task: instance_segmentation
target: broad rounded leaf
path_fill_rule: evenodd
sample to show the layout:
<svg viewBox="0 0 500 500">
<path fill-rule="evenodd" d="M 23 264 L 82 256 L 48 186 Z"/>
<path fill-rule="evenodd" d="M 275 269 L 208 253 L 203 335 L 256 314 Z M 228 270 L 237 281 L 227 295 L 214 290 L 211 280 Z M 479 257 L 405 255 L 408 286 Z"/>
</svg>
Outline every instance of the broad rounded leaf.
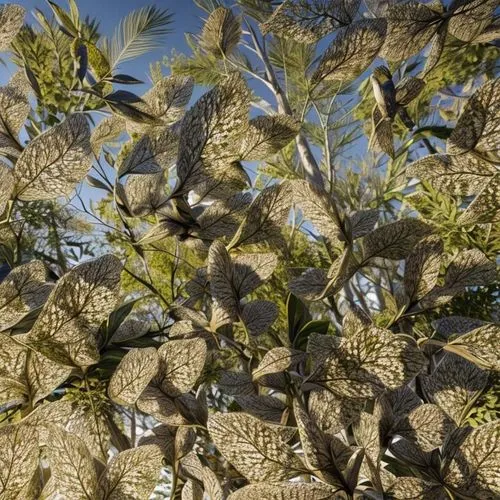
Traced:
<svg viewBox="0 0 500 500">
<path fill-rule="evenodd" d="M 109 383 L 108 390 L 109 395 L 112 400 L 119 404 L 126 405 L 133 405 L 151 380 L 156 375 L 159 365 L 159 360 L 155 347 L 141 349 L 132 349 L 124 356 L 115 370 Z"/>
<path fill-rule="evenodd" d="M 91 166 L 90 127 L 84 114 L 74 114 L 67 118 L 60 124 L 56 125 L 32 140 L 21 154 L 14 168 L 14 175 L 17 183 L 16 190 L 16 196 L 23 201 L 52 199 L 61 196 L 67 196 L 86 175 Z"/>
<path fill-rule="evenodd" d="M 20 30 L 23 24 L 26 11 L 22 6 L 15 4 L 4 4 L 0 6 L 0 51 L 8 50 L 12 41 Z"/>
<path fill-rule="evenodd" d="M 245 326 L 248 332 L 252 336 L 257 336 L 267 332 L 278 316 L 278 307 L 274 302 L 262 300 L 255 300 L 244 305 L 241 314 L 241 319 Z"/>
<path fill-rule="evenodd" d="M 155 445 L 145 445 L 137 448 L 124 451 L 115 456 L 109 464 L 100 480 L 100 488 L 103 493 L 103 497 L 107 500 L 121 500 L 125 498 L 132 500 L 142 500 L 150 496 L 160 478 L 160 472 L 162 468 L 162 462 L 163 456 L 159 447 Z"/>
<path fill-rule="evenodd" d="M 498 7 L 498 0 L 458 0 L 453 3 L 453 15 L 450 19 L 448 25 L 448 32 L 458 39 L 467 42 L 473 41 L 491 23 L 495 9 Z"/>
<path fill-rule="evenodd" d="M 125 120 L 113 115 L 102 120 L 92 131 L 90 140 L 92 151 L 96 157 L 99 157 L 103 145 L 114 140 L 118 139 L 123 132 L 125 127 Z"/>
<path fill-rule="evenodd" d="M 305 361 L 306 357 L 304 352 L 284 347 L 276 347 L 267 352 L 257 367 L 252 374 L 253 379 L 255 380 L 265 375 L 275 373 L 282 372 L 300 362 Z"/>
<path fill-rule="evenodd" d="M 251 482 L 258 482 L 265 481 L 272 482 L 281 481 L 300 474 L 304 468 L 299 458 L 286 443 L 278 431 L 256 418 L 244 413 L 236 413 L 224 414 L 218 413 L 209 418 L 208 429 L 215 445 L 225 458 L 242 474 Z"/>
<path fill-rule="evenodd" d="M 500 221 L 500 173 L 490 179 L 474 200 L 460 216 L 457 220 L 457 224 L 461 225 L 478 224 L 486 224 Z"/>
<path fill-rule="evenodd" d="M 251 498 L 259 498 L 269 500 L 330 500 L 335 497 L 336 489 L 329 485 L 319 482 L 312 483 L 286 482 L 284 483 L 266 484 L 264 483 L 249 485 L 242 488 L 232 493 L 227 500 L 247 500 Z"/>
<path fill-rule="evenodd" d="M 239 42 L 241 34 L 241 29 L 240 20 L 236 18 L 229 8 L 219 7 L 212 11 L 205 23 L 202 30 L 199 43 L 202 48 L 207 52 L 212 54 L 216 57 L 221 58 L 230 54 Z"/>
<path fill-rule="evenodd" d="M 340 29 L 337 36 L 325 52 L 312 78 L 314 83 L 323 80 L 333 80 L 347 83 L 359 76 L 371 63 L 376 57 L 384 42 L 386 31 L 386 23 L 384 19 L 364 20 L 358 21 L 345 28 Z"/>
</svg>

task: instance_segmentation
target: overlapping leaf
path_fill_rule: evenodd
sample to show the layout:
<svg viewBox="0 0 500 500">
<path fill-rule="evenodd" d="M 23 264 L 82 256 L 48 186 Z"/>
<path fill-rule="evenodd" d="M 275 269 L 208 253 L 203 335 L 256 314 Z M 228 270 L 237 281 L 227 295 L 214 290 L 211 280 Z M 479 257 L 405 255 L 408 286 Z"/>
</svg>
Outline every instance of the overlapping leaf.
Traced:
<svg viewBox="0 0 500 500">
<path fill-rule="evenodd" d="M 461 214 L 457 220 L 458 225 L 480 224 L 482 223 L 486 224 L 500 221 L 500 174 L 497 174 L 490 179 L 470 205 Z"/>
<path fill-rule="evenodd" d="M 39 351 L 50 359 L 67 365 L 86 366 L 95 363 L 98 359 L 96 340 L 94 335 L 100 324 L 114 308 L 117 298 L 121 267 L 120 261 L 112 255 L 106 255 L 95 260 L 86 262 L 74 268 L 60 279 L 47 300 L 28 337 L 28 341 Z"/>
<path fill-rule="evenodd" d="M 103 145 L 114 140 L 118 139 L 123 132 L 125 127 L 125 121 L 117 116 L 113 115 L 103 119 L 92 131 L 90 140 L 92 151 L 95 156 L 99 157 Z"/>
<path fill-rule="evenodd" d="M 275 347 L 266 353 L 256 369 L 252 372 L 253 379 L 255 380 L 265 375 L 284 371 L 300 362 L 305 361 L 305 353 L 301 351 L 296 350 L 285 347 Z"/>
<path fill-rule="evenodd" d="M 282 481 L 297 475 L 304 468 L 299 458 L 282 438 L 279 432 L 269 425 L 265 424 L 258 419 L 244 413 L 219 414 L 209 418 L 208 427 L 212 440 L 224 457 L 242 474 L 251 482 L 267 481 L 272 482 Z"/>
<path fill-rule="evenodd" d="M 67 196 L 86 175 L 91 165 L 90 129 L 86 117 L 82 114 L 73 114 L 61 123 L 51 128 L 31 141 L 19 157 L 13 172 L 17 183 L 16 190 L 16 195 L 19 199 L 27 201 L 56 198 L 58 196 Z"/>
<path fill-rule="evenodd" d="M 278 307 L 274 302 L 263 300 L 258 300 L 247 303 L 243 307 L 241 313 L 241 319 L 250 335 L 257 336 L 266 332 L 274 322 L 278 316 Z"/>
<path fill-rule="evenodd" d="M 126 354 L 114 372 L 111 379 L 108 387 L 108 391 L 111 399 L 119 404 L 126 405 L 134 405 L 142 392 L 157 373 L 159 365 L 159 358 L 154 348 L 146 348 L 144 349 L 133 349 Z"/>
<path fill-rule="evenodd" d="M 269 484 L 264 483 L 248 485 L 232 493 L 227 500 L 246 500 L 250 498 L 265 498 L 269 500 L 281 500 L 285 498 L 288 500 L 328 500 L 334 497 L 337 489 L 329 485 L 319 482 L 312 483 L 288 482 Z"/>
<path fill-rule="evenodd" d="M 26 11 L 22 6 L 15 4 L 5 4 L 0 7 L 0 51 L 4 51 L 9 49 L 10 44 L 21 28 L 23 24 Z"/>
<path fill-rule="evenodd" d="M 210 15 L 204 24 L 200 39 L 200 45 L 206 52 L 210 53 L 219 58 L 227 56 L 232 52 L 239 42 L 241 34 L 240 20 L 234 16 L 231 10 L 223 7 L 219 7 L 212 11 Z"/>
<path fill-rule="evenodd" d="M 358 21 L 345 28 L 340 29 L 336 38 L 325 52 L 312 78 L 315 83 L 323 80 L 332 80 L 347 83 L 359 76 L 371 63 L 376 57 L 384 42 L 386 31 L 386 23 L 384 19 Z"/>
</svg>

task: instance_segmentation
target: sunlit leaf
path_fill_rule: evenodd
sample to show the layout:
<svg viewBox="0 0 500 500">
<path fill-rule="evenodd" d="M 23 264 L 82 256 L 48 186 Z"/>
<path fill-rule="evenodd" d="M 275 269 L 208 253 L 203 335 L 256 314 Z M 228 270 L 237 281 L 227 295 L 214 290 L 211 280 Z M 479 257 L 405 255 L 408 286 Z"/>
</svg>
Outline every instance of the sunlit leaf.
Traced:
<svg viewBox="0 0 500 500">
<path fill-rule="evenodd" d="M 436 500 L 443 500 L 448 497 L 439 485 L 416 477 L 398 477 L 392 485 L 388 488 L 387 492 L 392 498 L 396 498 L 399 500 L 416 500 L 422 498 L 432 498 Z"/>
<path fill-rule="evenodd" d="M 12 41 L 20 30 L 23 24 L 26 11 L 22 6 L 15 4 L 3 4 L 0 8 L 0 51 L 8 50 Z"/>
<path fill-rule="evenodd" d="M 27 201 L 32 200 L 51 199 L 60 196 L 68 196 L 78 183 L 84 178 L 91 166 L 91 158 L 90 129 L 86 117 L 82 114 L 77 113 L 68 117 L 60 124 L 56 125 L 32 140 L 21 154 L 14 168 L 14 175 L 17 183 L 16 195 L 19 199 Z"/>
<path fill-rule="evenodd" d="M 491 178 L 479 193 L 475 199 L 459 217 L 456 222 L 460 225 L 476 224 L 485 223 L 498 222 L 500 218 L 499 214 L 500 210 L 500 173 Z"/>
<path fill-rule="evenodd" d="M 219 7 L 211 12 L 203 27 L 200 38 L 200 45 L 206 52 L 210 53 L 219 58 L 228 56 L 239 43 L 241 32 L 240 20 L 236 18 L 229 8 Z"/>
<path fill-rule="evenodd" d="M 150 215 L 164 205 L 167 199 L 166 192 L 166 181 L 164 171 L 151 174 L 146 174 L 130 175 L 127 179 L 124 189 L 128 206 L 131 212 L 135 216 L 145 216 Z"/>
<path fill-rule="evenodd" d="M 126 405 L 133 405 L 137 400 L 150 381 L 157 372 L 159 365 L 159 360 L 155 349 L 151 347 L 143 349 L 132 349 L 123 357 L 113 374 L 108 387 L 108 392 L 112 400 L 119 404 Z"/>
<path fill-rule="evenodd" d="M 222 455 L 242 474 L 250 481 L 255 482 L 267 481 L 272 482 L 281 481 L 300 474 L 303 466 L 299 458 L 283 440 L 279 433 L 271 426 L 265 424 L 258 419 L 244 413 L 235 413 L 223 414 L 219 413 L 214 415 L 209 419 L 208 428 L 211 438 Z"/>
<path fill-rule="evenodd" d="M 257 367 L 252 374 L 254 380 L 255 380 L 267 374 L 275 373 L 284 371 L 298 363 L 304 361 L 306 356 L 304 352 L 284 347 L 276 347 L 267 352 Z"/>
<path fill-rule="evenodd" d="M 102 120 L 92 131 L 90 140 L 92 151 L 95 156 L 99 157 L 103 145 L 114 140 L 118 139 L 123 132 L 125 127 L 125 123 L 123 119 L 113 115 Z"/>
<path fill-rule="evenodd" d="M 251 498 L 260 498 L 270 500 L 281 500 L 285 498 L 288 500 L 328 500 L 335 496 L 337 489 L 329 485 L 319 482 L 312 483 L 288 482 L 282 483 L 268 484 L 264 483 L 248 485 L 232 493 L 227 500 L 245 500 Z"/>
<path fill-rule="evenodd" d="M 474 40 L 492 21 L 495 8 L 499 6 L 497 0 L 458 0 L 453 3 L 453 15 L 450 19 L 448 25 L 448 32 L 458 39 L 467 42 Z"/>
</svg>

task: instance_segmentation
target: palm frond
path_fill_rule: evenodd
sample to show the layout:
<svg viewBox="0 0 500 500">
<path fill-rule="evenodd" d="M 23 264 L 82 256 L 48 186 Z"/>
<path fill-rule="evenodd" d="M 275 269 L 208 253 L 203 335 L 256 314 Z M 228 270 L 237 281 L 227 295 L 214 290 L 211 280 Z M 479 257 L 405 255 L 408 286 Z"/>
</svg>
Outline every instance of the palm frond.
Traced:
<svg viewBox="0 0 500 500">
<path fill-rule="evenodd" d="M 108 59 L 112 68 L 116 68 L 119 64 L 131 59 L 136 58 L 150 51 L 163 46 L 164 41 L 163 37 L 172 31 L 168 27 L 172 21 L 172 15 L 167 10 L 158 8 L 154 6 L 146 6 L 132 12 L 120 21 L 111 40 L 106 38 L 103 40 L 101 48 Z"/>
</svg>

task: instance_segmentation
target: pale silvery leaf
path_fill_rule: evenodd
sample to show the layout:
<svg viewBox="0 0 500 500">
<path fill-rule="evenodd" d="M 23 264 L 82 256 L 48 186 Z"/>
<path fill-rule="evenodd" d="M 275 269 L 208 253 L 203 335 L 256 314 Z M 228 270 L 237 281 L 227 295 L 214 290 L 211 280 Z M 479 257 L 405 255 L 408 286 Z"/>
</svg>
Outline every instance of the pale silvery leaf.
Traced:
<svg viewBox="0 0 500 500">
<path fill-rule="evenodd" d="M 21 92 L 17 88 L 10 86 L 0 88 L 0 116 L 3 118 L 0 121 L 0 151 L 4 151 L 12 154 L 18 156 L 22 149 L 18 142 L 18 135 L 28 116 L 30 109 L 30 104 L 25 94 Z"/>
<path fill-rule="evenodd" d="M 281 230 L 287 221 L 292 201 L 293 187 L 288 181 L 270 186 L 262 190 L 252 203 L 234 238 L 229 245 L 230 248 L 259 242 L 265 239 L 269 243 L 276 241 L 281 241 Z"/>
<path fill-rule="evenodd" d="M 330 435 L 336 434 L 346 428 L 358 418 L 365 405 L 365 400 L 344 398 L 340 397 L 326 389 L 320 389 L 311 391 L 308 404 L 309 414 L 319 428 Z"/>
<path fill-rule="evenodd" d="M 500 161 L 500 148 L 498 138 L 500 130 L 500 78 L 488 81 L 476 91 L 468 101 L 454 129 L 447 142 L 447 153 L 458 154 L 474 150 L 483 157 L 492 161 Z"/>
<path fill-rule="evenodd" d="M 137 402 L 137 406 L 139 410 L 154 417 L 158 421 L 168 425 L 178 426 L 187 424 L 188 423 L 181 414 L 174 401 L 158 387 L 151 385 L 150 384 L 142 393 Z"/>
<path fill-rule="evenodd" d="M 456 222 L 460 225 L 463 225 L 498 222 L 500 218 L 499 214 L 500 210 L 500 173 L 491 178 L 471 204 L 467 208 L 459 217 Z"/>
<path fill-rule="evenodd" d="M 498 350 L 498 345 L 500 345 L 500 326 L 493 324 L 487 324 L 461 336 L 444 346 L 444 349 L 453 352 L 470 360 L 482 368 L 490 370 L 500 371 L 500 354 Z"/>
<path fill-rule="evenodd" d="M 270 278 L 278 263 L 278 258 L 276 254 L 272 253 L 255 253 L 251 254 L 241 254 L 235 257 L 233 261 L 233 284 L 239 299 L 243 298 L 260 286 L 265 281 Z"/>
<path fill-rule="evenodd" d="M 357 260 L 353 256 L 352 251 L 348 248 L 336 259 L 332 263 L 327 273 L 327 282 L 323 290 L 316 300 L 338 293 L 357 271 L 361 267 Z"/>
<path fill-rule="evenodd" d="M 248 332 L 252 336 L 257 336 L 267 332 L 278 316 L 278 307 L 274 302 L 262 300 L 257 300 L 245 304 L 241 312 L 241 320 L 244 324 Z"/>
<path fill-rule="evenodd" d="M 406 294 L 411 302 L 418 301 L 429 292 L 433 289 L 437 282 L 443 255 L 443 241 L 437 236 L 430 236 L 419 241 L 406 260 L 404 275 L 404 285 Z"/>
<path fill-rule="evenodd" d="M 0 334 L 0 405 L 6 405 L 23 404 L 28 398 L 29 392 L 29 387 L 25 380 L 25 367 L 27 356 L 27 349 L 22 345 L 16 341 L 16 337 Z"/>
<path fill-rule="evenodd" d="M 164 171 L 151 174 L 146 174 L 130 175 L 127 179 L 124 188 L 127 203 L 131 213 L 135 216 L 145 216 L 150 215 L 159 209 L 166 201 L 166 180 Z"/>
<path fill-rule="evenodd" d="M 4 163 L 0 160 L 0 217 L 4 212 L 13 190 L 14 188 L 14 178 L 11 169 Z"/>
<path fill-rule="evenodd" d="M 294 400 L 293 408 L 294 414 L 296 420 L 305 460 L 307 467 L 316 475 L 327 482 L 336 482 L 332 473 L 336 472 L 332 465 L 332 460 L 329 447 L 329 441 L 327 437 L 309 416 L 307 412 L 302 408 L 297 400 Z"/>
<path fill-rule="evenodd" d="M 95 498 L 97 486 L 97 476 L 92 457 L 84 442 L 80 438 L 73 434 L 65 431 L 54 425 L 49 425 L 49 442 L 47 446 L 47 454 L 51 472 L 51 489 L 58 495 L 63 497 L 82 498 Z"/>
<path fill-rule="evenodd" d="M 380 257 L 397 260 L 405 258 L 418 241 L 431 232 L 431 227 L 419 220 L 415 219 L 403 219 L 380 227 L 376 229 L 363 238 L 364 258 L 365 261 L 375 257 Z"/>
<path fill-rule="evenodd" d="M 488 380 L 488 374 L 467 360 L 449 352 L 430 376 L 422 376 L 420 382 L 423 390 L 427 398 L 439 406 L 458 426 L 462 425 L 470 406 L 485 387 Z"/>
<path fill-rule="evenodd" d="M 26 379 L 30 388 L 30 396 L 33 403 L 35 403 L 52 393 L 56 389 L 68 378 L 71 373 L 71 368 L 57 363 L 46 357 L 42 354 L 38 352 L 31 352 L 27 360 L 26 367 Z"/>
<path fill-rule="evenodd" d="M 224 497 L 223 492 L 218 479 L 214 472 L 210 468 L 205 466 L 203 469 L 203 483 L 205 491 L 208 495 L 211 500 L 223 500 Z"/>
<path fill-rule="evenodd" d="M 396 422 L 393 432 L 411 441 L 415 441 L 423 451 L 430 451 L 442 445 L 445 436 L 453 429 L 454 425 L 448 418 L 446 414 L 437 406 L 432 404 L 423 404 L 414 409 L 405 417 Z"/>
<path fill-rule="evenodd" d="M 310 483 L 290 482 L 270 484 L 263 483 L 248 485 L 232 493 L 227 500 L 247 500 L 251 498 L 259 498 L 269 500 L 330 500 L 335 497 L 337 489 L 329 485 L 319 482 Z"/>
<path fill-rule="evenodd" d="M 208 275 L 210 282 L 210 292 L 216 307 L 224 312 L 224 318 L 227 316 L 227 319 L 221 320 L 221 324 L 230 320 L 236 320 L 238 316 L 239 300 L 233 286 L 233 264 L 225 246 L 220 240 L 216 240 L 212 244 L 209 250 L 208 259 Z"/>
<path fill-rule="evenodd" d="M 241 221 L 244 212 L 251 203 L 252 198 L 250 193 L 239 193 L 227 199 L 215 201 L 197 218 L 197 222 L 201 228 L 195 233 L 202 238 L 212 240 L 224 236 L 230 236 L 234 235 Z"/>
<path fill-rule="evenodd" d="M 444 500 L 448 497 L 440 485 L 415 477 L 398 477 L 387 490 L 387 494 L 391 495 L 390 498 L 396 498 L 399 500 L 414 500 L 426 498 L 431 498 L 435 500 Z"/>
<path fill-rule="evenodd" d="M 238 44 L 241 36 L 241 20 L 235 17 L 231 10 L 223 7 L 219 7 L 212 11 L 205 23 L 200 37 L 199 44 L 202 49 L 208 53 L 213 55 L 218 58 L 223 58 L 228 56 Z"/>
<path fill-rule="evenodd" d="M 121 264 L 117 257 L 106 255 L 97 259 L 81 264 L 70 271 L 60 279 L 50 295 L 28 336 L 29 343 L 48 358 L 63 364 L 74 366 L 88 366 L 95 363 L 99 358 L 95 335 L 100 324 L 113 309 L 118 298 Z"/>
<path fill-rule="evenodd" d="M 155 445 L 145 445 L 140 447 L 124 451 L 115 456 L 108 465 L 99 482 L 99 487 L 102 493 L 102 498 L 108 500 L 123 500 L 124 498 L 132 500 L 142 500 L 150 496 L 159 480 L 163 456 L 159 447 Z"/>
<path fill-rule="evenodd" d="M 182 488 L 181 496 L 181 500 L 203 500 L 203 493 L 204 493 L 203 489 L 199 483 L 189 479 Z"/>
<path fill-rule="evenodd" d="M 430 48 L 426 58 L 425 65 L 423 70 L 423 74 L 427 75 L 436 67 L 440 60 L 444 49 L 446 44 L 446 40 L 448 35 L 448 23 L 442 23 L 439 28 L 435 34 L 432 38 Z"/>
<path fill-rule="evenodd" d="M 26 11 L 22 6 L 15 4 L 5 4 L 0 7 L 0 51 L 5 51 L 9 49 L 11 43 L 21 28 L 23 24 Z"/>
<path fill-rule="evenodd" d="M 495 167 L 487 162 L 478 163 L 473 161 L 474 157 L 471 155 L 462 155 L 458 156 L 441 154 L 432 154 L 419 159 L 412 163 L 407 167 L 406 174 L 409 177 L 415 177 L 429 182 L 436 189 L 444 193 L 455 195 L 471 195 L 476 194 L 482 190 L 485 184 L 496 172 Z M 458 160 L 463 156 L 464 160 Z"/>
<path fill-rule="evenodd" d="M 240 155 L 241 159 L 248 161 L 252 161 L 263 160 L 273 155 L 286 146 L 299 133 L 300 127 L 300 122 L 287 115 L 274 115 L 270 116 L 260 116 L 250 120 L 244 139 L 241 144 Z"/>
<path fill-rule="evenodd" d="M 258 419 L 244 413 L 234 413 L 226 414 L 218 413 L 209 418 L 208 429 L 213 442 L 224 457 L 242 474 L 251 482 L 267 481 L 272 482 L 281 481 L 299 475 L 304 468 L 299 458 L 273 427 L 264 423 Z"/>
<path fill-rule="evenodd" d="M 322 189 L 306 181 L 293 181 L 294 194 L 293 192 L 294 201 L 299 205 L 303 212 L 304 217 L 311 222 L 322 236 L 326 238 L 333 245 L 338 244 L 341 237 L 341 222 L 335 203 L 334 195 L 329 194 Z"/>
<path fill-rule="evenodd" d="M 448 25 L 448 32 L 458 39 L 467 42 L 471 42 L 491 23 L 495 9 L 498 7 L 498 0 L 459 0 L 452 3 L 453 15 L 450 19 Z"/>
<path fill-rule="evenodd" d="M 46 300 L 51 290 L 51 285 L 45 283 L 47 276 L 47 272 L 44 264 L 40 261 L 33 261 L 14 268 L 0 284 L 0 329 L 4 330 L 13 325 L 31 310 L 40 307 Z"/>
<path fill-rule="evenodd" d="M 231 146 L 237 146 L 246 126 L 250 102 L 249 91 L 244 80 L 238 73 L 234 73 L 200 98 L 183 118 L 180 133 L 179 156 L 177 164 L 178 183 L 175 189 L 175 193 L 186 193 L 194 187 L 207 180 L 206 176 L 217 179 L 219 171 L 226 169 L 227 164 L 236 159 L 238 151 Z"/>
<path fill-rule="evenodd" d="M 5 425 L 0 430 L 0 498 L 8 500 L 19 499 L 19 494 L 22 490 L 31 480 L 39 464 L 38 433 L 36 428 L 21 424 Z"/>
<path fill-rule="evenodd" d="M 488 259 L 480 250 L 476 249 L 461 251 L 448 267 L 445 277 L 444 285 L 437 287 L 421 301 L 422 307 L 426 308 L 435 307 L 446 303 L 456 295 L 464 292 L 467 286 L 483 286 L 493 282 L 496 278 L 496 269 L 495 264 Z"/>
<path fill-rule="evenodd" d="M 342 320 L 342 334 L 345 338 L 350 335 L 355 335 L 366 328 L 370 326 L 372 322 L 368 316 L 358 307 L 354 307 L 349 309 L 345 314 Z"/>
<path fill-rule="evenodd" d="M 143 101 L 148 105 L 148 110 L 157 118 L 168 124 L 179 120 L 183 115 L 185 106 L 187 105 L 191 97 L 194 82 L 191 77 L 174 75 L 163 78 L 158 82 L 147 92 L 142 97 Z"/>
<path fill-rule="evenodd" d="M 97 158 L 100 155 L 103 145 L 114 140 L 118 139 L 125 129 L 125 121 L 121 118 L 115 115 L 113 115 L 103 119 L 92 131 L 90 140 L 92 151 Z"/>
<path fill-rule="evenodd" d="M 490 499 L 497 498 L 500 494 L 500 470 L 498 466 L 500 462 L 500 421 L 496 420 L 478 427 L 467 436 L 454 455 L 444 479 L 445 483 L 461 494 L 469 497 L 481 499 Z"/>
<path fill-rule="evenodd" d="M 310 381 L 325 387 L 341 397 L 358 398 L 373 398 L 379 395 L 386 389 L 396 389 L 416 376 L 424 366 L 425 359 L 416 346 L 387 330 L 372 327 L 362 331 L 357 335 L 343 338 L 338 347 L 331 352 L 321 365 L 317 367 L 310 377 Z"/>
<path fill-rule="evenodd" d="M 151 429 L 152 434 L 146 433 L 139 439 L 139 446 L 150 445 L 157 445 L 161 450 L 167 463 L 172 466 L 175 459 L 175 447 L 176 433 L 179 428 L 163 424 L 159 424 Z"/>
<path fill-rule="evenodd" d="M 245 396 L 236 396 L 235 400 L 241 407 L 244 411 L 252 415 L 267 421 L 278 423 L 281 421 L 283 411 L 288 407 L 285 403 L 276 397 L 272 396 L 249 395 Z"/>
<path fill-rule="evenodd" d="M 359 419 L 353 427 L 353 433 L 357 444 L 364 449 L 364 459 L 362 467 L 362 474 L 368 477 L 378 476 L 374 471 L 379 469 L 381 454 L 381 440 L 379 420 L 377 413 L 377 405 L 375 408 L 375 414 L 371 414 L 366 412 L 362 412 Z"/>
<path fill-rule="evenodd" d="M 349 217 L 349 222 L 351 234 L 353 240 L 366 235 L 367 234 L 372 231 L 378 220 L 379 216 L 379 209 L 368 209 L 366 210 L 361 210 L 354 213 Z"/>
<path fill-rule="evenodd" d="M 300 362 L 305 361 L 306 357 L 305 352 L 285 347 L 276 347 L 267 352 L 262 359 L 257 367 L 252 374 L 253 379 L 256 380 L 265 375 L 284 371 Z"/>
<path fill-rule="evenodd" d="M 193 387 L 203 371 L 207 352 L 206 342 L 200 338 L 195 339 L 173 340 L 165 342 L 158 350 L 158 356 L 160 360 L 160 365 L 156 379 L 158 384 L 160 384 L 163 391 L 170 396 L 174 397 L 187 392 Z"/>
<path fill-rule="evenodd" d="M 143 349 L 136 348 L 129 351 L 122 359 L 113 374 L 109 383 L 108 389 L 108 393 L 111 399 L 115 402 L 122 405 L 134 405 L 140 395 L 158 371 L 159 363 L 159 359 L 155 348 L 151 347 Z"/>
<path fill-rule="evenodd" d="M 151 326 L 150 322 L 137 318 L 128 318 L 121 323 L 113 334 L 111 338 L 111 342 L 117 344 L 122 343 L 139 338 L 145 335 L 149 330 Z"/>
<path fill-rule="evenodd" d="M 372 132 L 370 148 L 375 150 L 384 152 L 393 159 L 395 155 L 393 133 L 391 120 L 384 118 L 377 104 L 373 109 L 372 114 Z"/>
<path fill-rule="evenodd" d="M 118 166 L 118 176 L 121 177 L 128 174 L 151 174 L 160 172 L 167 169 L 173 165 L 177 157 L 177 152 L 179 137 L 172 129 L 168 127 L 156 128 L 141 137 L 134 145 L 132 149 Z"/>
<path fill-rule="evenodd" d="M 316 42 L 336 28 L 350 24 L 354 18 L 360 6 L 360 0 L 345 0 L 333 2 L 326 0 L 321 0 L 311 3 L 302 1 L 286 0 L 276 8 L 271 16 L 264 22 L 260 24 L 262 34 L 272 33 L 280 38 L 291 39 L 300 43 L 309 44 Z"/>
<path fill-rule="evenodd" d="M 356 78 L 368 68 L 377 55 L 384 42 L 386 31 L 386 23 L 384 19 L 377 19 L 373 20 L 361 20 L 339 30 L 337 36 L 325 52 L 312 78 L 313 82 L 319 82 L 323 80 L 332 80 L 347 83 Z"/>
<path fill-rule="evenodd" d="M 51 199 L 61 196 L 68 196 L 75 186 L 84 178 L 91 166 L 90 128 L 85 115 L 78 113 L 70 116 L 61 123 L 49 129 L 32 140 L 21 154 L 14 168 L 14 175 L 17 183 L 16 190 L 16 196 L 23 201 Z"/>
<path fill-rule="evenodd" d="M 391 61 L 399 61 L 410 57 L 416 54 L 426 46 L 439 28 L 441 20 L 439 13 L 420 3 L 414 2 L 409 2 L 411 3 L 391 6 L 388 10 L 387 15 L 387 36 L 381 51 L 381 56 Z"/>
<path fill-rule="evenodd" d="M 500 38 L 500 23 L 497 21 L 491 23 L 483 32 L 476 36 L 473 42 L 476 43 L 485 43 L 492 42 L 499 38 Z"/>
</svg>

